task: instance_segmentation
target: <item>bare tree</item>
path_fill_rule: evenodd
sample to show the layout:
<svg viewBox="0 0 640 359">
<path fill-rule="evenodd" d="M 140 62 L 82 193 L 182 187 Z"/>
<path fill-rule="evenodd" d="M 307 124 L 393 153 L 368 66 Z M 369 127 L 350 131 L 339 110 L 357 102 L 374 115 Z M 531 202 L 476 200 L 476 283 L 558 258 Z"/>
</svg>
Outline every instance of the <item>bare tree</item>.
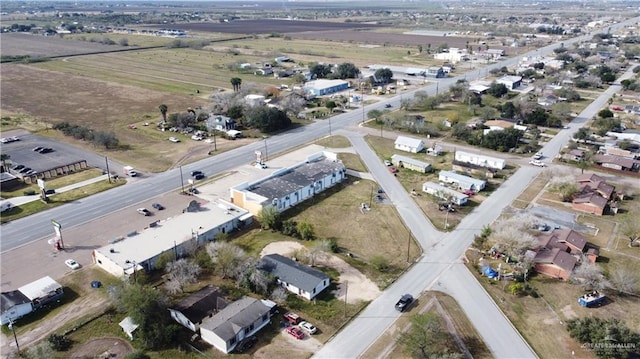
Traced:
<svg viewBox="0 0 640 359">
<path fill-rule="evenodd" d="M 282 108 L 282 110 L 296 117 L 305 107 L 307 102 L 303 94 L 297 92 L 293 92 L 280 100 L 280 104 Z"/>
<path fill-rule="evenodd" d="M 632 271 L 627 268 L 618 268 L 611 274 L 611 278 L 610 278 L 612 286 L 621 294 L 628 294 L 633 295 L 638 293 L 638 276 Z"/>
<path fill-rule="evenodd" d="M 495 241 L 497 246 L 500 251 L 505 253 L 511 257 L 520 258 L 527 250 L 532 249 L 538 246 L 537 240 L 530 234 L 517 227 L 509 227 L 505 226 L 493 232 L 491 238 Z"/>
<path fill-rule="evenodd" d="M 577 267 L 574 270 L 572 278 L 576 280 L 585 290 L 601 290 L 607 287 L 608 285 L 606 278 L 604 277 L 602 269 L 596 264 L 589 261 L 584 258 L 581 264 Z"/>
<path fill-rule="evenodd" d="M 240 248 L 228 242 L 212 242 L 207 245 L 206 250 L 210 257 L 215 269 L 215 272 L 223 278 L 235 274 L 234 269 L 240 265 L 244 260 L 246 256 L 245 252 Z"/>
<path fill-rule="evenodd" d="M 307 254 L 311 263 L 311 266 L 315 266 L 316 260 L 324 258 L 331 252 L 331 243 L 327 240 L 322 240 L 315 243 L 307 250 Z"/>
<path fill-rule="evenodd" d="M 279 286 L 275 288 L 274 289 L 269 297 L 277 303 L 280 304 L 286 303 L 285 302 L 288 296 L 288 293 L 286 289 L 282 287 Z"/>
<path fill-rule="evenodd" d="M 166 269 L 168 276 L 167 289 L 170 293 L 174 294 L 179 292 L 183 293 L 185 285 L 197 282 L 198 275 L 201 271 L 201 268 L 196 263 L 191 260 L 185 259 L 180 259 L 176 261 L 168 263 Z"/>
<path fill-rule="evenodd" d="M 39 359 L 44 358 L 51 358 L 55 356 L 53 349 L 48 341 L 42 341 L 36 345 L 29 347 L 26 354 L 27 358 Z M 17 356 L 22 357 L 23 356 Z"/>
<path fill-rule="evenodd" d="M 629 247 L 640 246 L 640 223 L 635 216 L 627 215 L 623 220 L 622 225 L 621 223 L 622 234 L 629 239 Z"/>
</svg>

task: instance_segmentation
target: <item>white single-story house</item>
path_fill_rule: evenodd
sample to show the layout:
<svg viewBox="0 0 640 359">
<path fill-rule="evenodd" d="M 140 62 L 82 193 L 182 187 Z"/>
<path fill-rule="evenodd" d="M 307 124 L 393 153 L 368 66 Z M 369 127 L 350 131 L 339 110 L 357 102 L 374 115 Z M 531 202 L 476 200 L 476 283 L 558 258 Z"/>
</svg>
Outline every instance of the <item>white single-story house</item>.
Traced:
<svg viewBox="0 0 640 359">
<path fill-rule="evenodd" d="M 271 315 L 271 308 L 257 299 L 246 296 L 236 301 L 231 303 L 212 317 L 204 319 L 200 328 L 200 332 L 202 339 L 224 353 L 229 353 L 245 338 L 253 335 L 269 323 Z"/>
<path fill-rule="evenodd" d="M 263 271 L 267 272 L 276 277 L 278 283 L 289 291 L 301 297 L 311 300 L 330 285 L 330 277 L 321 271 L 299 263 L 281 255 L 277 254 L 270 254 L 262 257 L 259 267 Z"/>
<path fill-rule="evenodd" d="M 262 95 L 253 94 L 249 94 L 244 97 L 246 103 L 250 106 L 254 106 L 265 105 L 266 101 L 266 97 Z"/>
<path fill-rule="evenodd" d="M 486 181 L 478 179 L 458 173 L 454 171 L 440 171 L 439 176 L 439 180 L 443 182 L 452 184 L 453 183 L 457 184 L 460 189 L 468 190 L 472 190 L 477 192 L 483 190 L 486 185 Z"/>
<path fill-rule="evenodd" d="M 198 247 L 214 239 L 219 234 L 229 233 L 245 227 L 253 221 L 252 214 L 240 207 L 223 200 L 219 200 L 215 202 L 193 201 L 194 206 L 190 206 L 181 214 L 165 220 L 152 222 L 144 231 L 130 233 L 125 236 L 114 238 L 110 244 L 94 250 L 92 254 L 93 260 L 100 268 L 117 277 L 135 276 L 137 271 L 155 269 L 155 264 L 158 258 L 164 253 L 173 253 L 177 257 L 183 257 L 186 252 L 192 248 Z"/>
<path fill-rule="evenodd" d="M 0 325 L 6 325 L 32 312 L 33 308 L 30 299 L 28 298 L 18 290 L 7 292 L 2 292 L 0 295 Z"/>
<path fill-rule="evenodd" d="M 127 316 L 120 323 L 119 321 L 119 325 L 131 340 L 135 339 L 133 337 L 134 333 L 139 326 L 138 324 L 134 323 L 131 317 Z"/>
<path fill-rule="evenodd" d="M 509 90 L 513 90 L 521 86 L 522 82 L 522 76 L 506 75 L 496 80 L 496 82 L 500 84 L 504 84 Z"/>
<path fill-rule="evenodd" d="M 226 307 L 228 303 L 221 295 L 217 287 L 207 286 L 197 292 L 190 295 L 182 300 L 172 307 L 168 309 L 172 318 L 181 325 L 196 333 L 200 332 L 200 326 L 205 318 L 210 317 Z"/>
<path fill-rule="evenodd" d="M 391 161 L 395 166 L 416 171 L 423 173 L 428 173 L 431 169 L 431 164 L 421 161 L 405 156 L 395 154 L 391 156 Z"/>
<path fill-rule="evenodd" d="M 317 194 L 343 181 L 346 177 L 346 169 L 343 163 L 338 160 L 336 153 L 321 151 L 307 157 L 305 161 L 272 172 L 269 176 L 250 183 L 245 182 L 231 188 L 230 195 L 232 202 L 256 215 L 261 211 L 264 206 L 273 206 L 281 212 L 296 205 L 305 200 L 313 197 Z"/>
<path fill-rule="evenodd" d="M 422 187 L 423 192 L 425 192 L 443 200 L 446 200 L 458 205 L 463 205 L 467 203 L 469 196 L 449 188 L 433 182 L 425 182 Z"/>
<path fill-rule="evenodd" d="M 455 161 L 472 164 L 477 166 L 490 168 L 495 169 L 504 169 L 506 165 L 506 161 L 503 159 L 467 152 L 461 151 L 455 151 Z"/>
<path fill-rule="evenodd" d="M 395 149 L 407 152 L 414 153 L 418 153 L 422 151 L 425 147 L 425 143 L 422 139 L 418 139 L 404 136 L 398 136 L 395 141 L 394 144 Z"/>
</svg>

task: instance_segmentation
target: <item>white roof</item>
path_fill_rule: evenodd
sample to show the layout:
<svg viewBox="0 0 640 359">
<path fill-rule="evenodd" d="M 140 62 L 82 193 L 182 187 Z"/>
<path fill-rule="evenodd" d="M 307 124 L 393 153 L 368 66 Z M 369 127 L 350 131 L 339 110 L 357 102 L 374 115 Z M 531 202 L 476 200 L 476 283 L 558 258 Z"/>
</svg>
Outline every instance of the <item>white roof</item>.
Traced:
<svg viewBox="0 0 640 359">
<path fill-rule="evenodd" d="M 469 196 L 449 188 L 433 182 L 425 182 L 422 187 L 426 187 L 431 188 L 439 192 L 445 193 L 457 199 L 468 198 Z"/>
<path fill-rule="evenodd" d="M 512 83 L 517 82 L 522 80 L 522 77 L 520 76 L 506 75 L 496 80 L 499 82 L 510 82 Z"/>
<path fill-rule="evenodd" d="M 486 183 L 486 181 L 478 179 L 458 173 L 454 171 L 440 171 L 439 175 L 441 176 L 445 176 L 449 178 L 457 180 L 458 182 L 471 184 L 475 185 L 479 187 L 483 187 Z"/>
<path fill-rule="evenodd" d="M 334 80 L 320 79 L 318 80 L 310 81 L 306 83 L 305 82 L 304 88 L 309 89 L 322 89 L 329 88 L 341 85 L 347 84 L 349 83 L 343 80 Z"/>
<path fill-rule="evenodd" d="M 413 138 L 404 136 L 398 136 L 395 141 L 394 143 L 397 145 L 401 145 L 408 146 L 414 148 L 416 148 L 422 145 L 424 145 L 424 141 L 420 139 Z"/>
<path fill-rule="evenodd" d="M 97 251 L 118 265 L 123 268 L 130 268 L 132 262 L 141 263 L 161 253 L 172 249 L 189 240 L 193 240 L 195 232 L 203 233 L 227 223 L 235 218 L 240 218 L 249 212 L 226 201 L 212 202 L 207 202 L 194 196 L 194 200 L 201 202 L 201 210 L 196 212 L 187 212 L 165 220 L 159 221 L 157 226 L 147 228 L 132 236 L 97 249 Z"/>
<path fill-rule="evenodd" d="M 261 100 L 265 99 L 265 96 L 261 95 L 254 94 L 250 94 L 245 96 L 245 99 L 250 100 Z"/>
<path fill-rule="evenodd" d="M 57 288 L 62 288 L 62 286 L 50 277 L 46 276 L 35 281 L 21 287 L 17 289 L 28 298 L 32 300 L 39 298 L 43 298 L 48 296 L 50 292 L 55 292 Z"/>
<path fill-rule="evenodd" d="M 119 323 L 120 327 L 127 333 L 129 334 L 136 330 L 139 326 L 139 325 L 134 323 L 131 317 L 127 316 Z"/>
</svg>

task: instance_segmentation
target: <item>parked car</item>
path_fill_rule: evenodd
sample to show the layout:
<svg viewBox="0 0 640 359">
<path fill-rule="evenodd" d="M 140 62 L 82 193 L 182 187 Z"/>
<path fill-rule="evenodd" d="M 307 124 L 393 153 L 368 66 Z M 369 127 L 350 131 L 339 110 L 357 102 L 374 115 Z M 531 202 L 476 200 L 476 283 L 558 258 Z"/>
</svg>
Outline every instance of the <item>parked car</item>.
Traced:
<svg viewBox="0 0 640 359">
<path fill-rule="evenodd" d="M 534 160 L 540 160 L 543 156 L 542 152 L 537 152 L 533 157 Z"/>
<path fill-rule="evenodd" d="M 40 152 L 38 153 L 44 154 L 49 153 L 55 151 L 51 148 L 43 148 L 37 152 Z"/>
<path fill-rule="evenodd" d="M 464 190 L 463 194 L 464 194 L 468 196 L 472 196 L 476 194 L 476 192 L 470 189 L 466 189 L 468 190 Z"/>
<path fill-rule="evenodd" d="M 534 160 L 536 159 L 529 161 L 529 164 L 531 164 L 535 166 L 541 167 L 545 167 L 546 165 L 542 161 L 538 160 Z"/>
<path fill-rule="evenodd" d="M 313 325 L 310 323 L 306 321 L 303 321 L 298 324 L 298 326 L 299 328 L 311 335 L 316 333 L 317 332 L 317 328 Z"/>
<path fill-rule="evenodd" d="M 388 160 L 384 160 L 384 164 L 387 166 L 392 166 L 392 163 Z"/>
<path fill-rule="evenodd" d="M 201 141 L 203 138 L 199 135 L 192 135 L 191 138 L 192 140 L 197 141 Z"/>
<path fill-rule="evenodd" d="M 290 312 L 287 312 L 283 314 L 283 318 L 290 323 L 294 325 L 295 325 L 299 324 L 302 320 L 302 318 L 298 315 L 294 313 Z"/>
<path fill-rule="evenodd" d="M 385 108 L 390 108 L 393 106 L 390 104 L 385 104 Z"/>
<path fill-rule="evenodd" d="M 164 210 L 165 208 L 165 207 L 158 203 L 154 203 L 153 202 L 152 207 L 158 210 Z"/>
<path fill-rule="evenodd" d="M 27 172 L 32 170 L 31 168 L 27 167 L 23 167 L 20 171 L 19 169 L 19 173 L 23 173 L 23 174 Z"/>
<path fill-rule="evenodd" d="M 74 270 L 78 269 L 80 268 L 80 264 L 75 261 L 76 260 L 71 259 L 67 259 L 66 261 L 65 259 L 65 264 L 70 268 Z"/>
<path fill-rule="evenodd" d="M 150 216 L 151 214 L 151 213 L 148 209 L 144 208 L 139 208 L 138 207 L 137 212 L 145 216 Z"/>
<path fill-rule="evenodd" d="M 41 146 L 37 146 L 39 147 L 36 147 L 32 149 L 34 152 L 38 152 L 44 148 Z"/>
<path fill-rule="evenodd" d="M 292 326 L 290 326 L 286 328 L 286 332 L 288 333 L 297 339 L 301 340 L 302 339 L 303 339 L 305 335 L 304 334 L 298 327 Z"/>
<path fill-rule="evenodd" d="M 397 168 L 394 166 L 390 166 L 388 167 L 390 172 L 394 174 L 398 172 Z"/>
<path fill-rule="evenodd" d="M 15 171 L 18 171 L 24 168 L 25 166 L 21 164 L 20 164 L 18 165 L 17 165 L 11 168 Z"/>
<path fill-rule="evenodd" d="M 255 166 L 256 168 L 265 169 L 269 167 L 263 162 L 257 162 Z"/>
<path fill-rule="evenodd" d="M 413 301 L 413 299 L 412 295 L 408 294 L 404 294 L 395 305 L 395 309 L 401 312 L 405 311 L 409 308 Z"/>
<path fill-rule="evenodd" d="M 246 351 L 252 347 L 258 340 L 256 336 L 251 336 L 244 339 L 235 347 L 234 351 L 238 353 L 242 353 Z"/>
<path fill-rule="evenodd" d="M 172 143 L 176 143 L 180 142 L 180 139 L 179 139 L 175 137 L 169 137 L 169 141 L 174 142 Z"/>
<path fill-rule="evenodd" d="M 200 193 L 198 189 L 194 187 L 194 188 L 189 189 L 189 192 L 194 194 L 198 194 Z"/>
</svg>

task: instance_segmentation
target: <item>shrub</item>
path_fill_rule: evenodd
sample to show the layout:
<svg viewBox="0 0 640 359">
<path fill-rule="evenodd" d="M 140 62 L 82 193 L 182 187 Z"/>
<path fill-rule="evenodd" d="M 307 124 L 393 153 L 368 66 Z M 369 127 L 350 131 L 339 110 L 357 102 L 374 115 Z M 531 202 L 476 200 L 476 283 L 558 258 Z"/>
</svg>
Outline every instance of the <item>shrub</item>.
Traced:
<svg viewBox="0 0 640 359">
<path fill-rule="evenodd" d="M 388 260 L 384 257 L 380 255 L 377 255 L 371 258 L 371 264 L 374 268 L 380 272 L 385 272 L 389 269 L 389 265 Z"/>
<path fill-rule="evenodd" d="M 64 351 L 68 350 L 71 346 L 72 343 L 70 339 L 63 335 L 52 334 L 48 337 L 48 341 L 53 349 L 57 351 Z"/>
</svg>

